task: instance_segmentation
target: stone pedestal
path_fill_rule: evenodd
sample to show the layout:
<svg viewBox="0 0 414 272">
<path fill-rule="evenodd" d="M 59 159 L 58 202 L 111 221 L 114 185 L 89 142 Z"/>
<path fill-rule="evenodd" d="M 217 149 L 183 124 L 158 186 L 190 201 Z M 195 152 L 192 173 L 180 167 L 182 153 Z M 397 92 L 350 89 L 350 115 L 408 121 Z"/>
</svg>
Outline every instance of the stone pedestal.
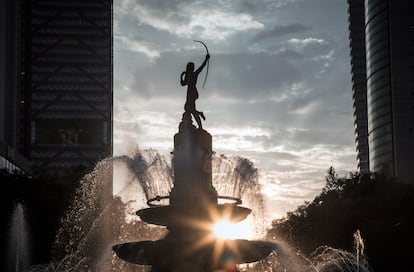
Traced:
<svg viewBox="0 0 414 272">
<path fill-rule="evenodd" d="M 174 137 L 173 167 L 174 171 L 174 186 L 170 195 L 170 205 L 185 205 L 197 203 L 201 201 L 206 203 L 217 204 L 217 193 L 212 184 L 212 137 L 207 131 L 200 129 L 196 129 L 190 122 L 185 116 L 180 125 L 180 130 Z"/>
</svg>

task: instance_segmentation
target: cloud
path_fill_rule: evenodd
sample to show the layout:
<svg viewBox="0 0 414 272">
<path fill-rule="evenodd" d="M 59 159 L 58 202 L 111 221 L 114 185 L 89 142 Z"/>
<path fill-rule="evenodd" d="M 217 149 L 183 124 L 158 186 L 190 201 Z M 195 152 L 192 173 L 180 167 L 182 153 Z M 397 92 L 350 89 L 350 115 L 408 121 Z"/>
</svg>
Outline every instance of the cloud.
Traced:
<svg viewBox="0 0 414 272">
<path fill-rule="evenodd" d="M 289 43 L 296 47 L 301 49 L 307 46 L 312 45 L 322 45 L 326 44 L 325 40 L 321 39 L 313 38 L 314 37 L 311 37 L 303 39 L 293 38 L 288 40 L 288 44 Z"/>
<path fill-rule="evenodd" d="M 224 40 L 228 37 L 238 32 L 243 32 L 254 29 L 259 29 L 263 28 L 263 24 L 255 20 L 251 15 L 244 13 L 227 12 L 217 9 L 211 10 L 204 10 L 191 15 L 191 20 L 189 24 L 189 32 L 199 36 L 203 39 L 214 40 Z"/>
<path fill-rule="evenodd" d="M 135 52 L 143 53 L 152 59 L 160 56 L 160 52 L 158 50 L 154 49 L 154 46 L 148 43 L 141 38 L 135 38 L 126 36 L 114 35 L 114 42 L 118 45 L 116 45 L 118 49 L 126 49 Z"/>
<path fill-rule="evenodd" d="M 253 42 L 257 42 L 261 40 L 267 39 L 275 37 L 279 37 L 284 35 L 298 33 L 304 32 L 312 29 L 311 27 L 296 23 L 297 24 L 282 25 L 278 25 L 274 26 L 271 30 L 267 30 L 260 32 L 253 38 Z"/>
<path fill-rule="evenodd" d="M 227 1 L 227 5 L 232 6 L 236 10 L 243 12 L 246 12 L 256 14 L 266 14 L 266 15 L 274 13 L 281 9 L 285 9 L 291 5 L 295 3 L 304 0 L 263 0 L 259 1 L 255 0 L 231 0 Z M 218 1 L 219 3 L 224 1 Z"/>
<path fill-rule="evenodd" d="M 212 93 L 221 96 L 233 97 L 242 100 L 246 101 L 258 99 L 276 92 L 284 87 L 302 79 L 302 74 L 300 70 L 287 59 L 278 55 L 270 55 L 263 53 L 250 53 L 238 54 L 223 54 L 211 59 L 211 67 L 209 87 Z"/>
<path fill-rule="evenodd" d="M 225 4 L 219 1 L 215 3 L 206 3 L 195 1 L 182 1 L 177 0 L 171 1 L 146 0 L 138 1 L 124 0 L 119 2 L 116 7 L 117 13 L 126 16 L 133 16 L 142 24 L 150 26 L 157 30 L 165 31 L 184 38 L 198 37 L 202 39 L 215 40 L 224 40 L 229 36 L 239 32 L 242 32 L 253 29 L 259 29 L 263 28 L 263 24 L 258 21 L 250 14 L 228 9 Z"/>
</svg>

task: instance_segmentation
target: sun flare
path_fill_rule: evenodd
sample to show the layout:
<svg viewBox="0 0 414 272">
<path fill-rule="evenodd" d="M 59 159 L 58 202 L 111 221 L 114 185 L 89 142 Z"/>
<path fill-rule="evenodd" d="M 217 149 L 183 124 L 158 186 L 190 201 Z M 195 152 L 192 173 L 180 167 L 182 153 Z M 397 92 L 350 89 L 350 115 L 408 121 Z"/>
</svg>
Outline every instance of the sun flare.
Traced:
<svg viewBox="0 0 414 272">
<path fill-rule="evenodd" d="M 232 223 L 228 221 L 224 220 L 219 220 L 213 227 L 213 232 L 216 237 L 222 239 L 247 239 L 251 238 L 251 228 L 248 222 L 247 221 L 243 221 L 238 223 Z"/>
</svg>

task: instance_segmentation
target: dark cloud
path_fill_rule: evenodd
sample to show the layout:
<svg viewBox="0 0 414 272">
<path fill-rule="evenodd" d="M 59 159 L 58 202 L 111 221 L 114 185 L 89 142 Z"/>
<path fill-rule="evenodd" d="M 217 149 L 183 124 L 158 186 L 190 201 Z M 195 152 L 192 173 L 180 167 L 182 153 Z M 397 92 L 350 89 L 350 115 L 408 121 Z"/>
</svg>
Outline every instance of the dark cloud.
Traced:
<svg viewBox="0 0 414 272">
<path fill-rule="evenodd" d="M 236 0 L 232 1 L 232 7 L 236 10 L 240 12 L 244 12 L 251 13 L 259 15 L 267 15 L 272 13 L 280 9 L 285 8 L 297 1 L 298 0 L 279 0 L 275 1 L 271 0 L 263 0 L 259 1 L 255 0 Z M 224 1 L 220 1 L 218 2 L 222 2 Z"/>
<path fill-rule="evenodd" d="M 278 37 L 289 34 L 300 33 L 308 31 L 312 29 L 311 27 L 296 23 L 297 24 L 282 25 L 278 25 L 274 26 L 271 30 L 266 30 L 259 33 L 253 38 L 252 42 L 257 42 L 264 39 L 270 39 L 268 38 Z"/>
<path fill-rule="evenodd" d="M 132 82 L 131 88 L 135 93 L 136 95 L 146 99 L 152 99 L 170 97 L 178 98 L 181 97 L 179 92 L 181 88 L 179 84 L 179 77 L 182 69 L 185 70 L 185 64 L 178 54 L 165 53 L 151 63 L 135 67 L 133 83 Z"/>
<path fill-rule="evenodd" d="M 158 10 L 162 12 L 169 11 L 179 11 L 182 6 L 186 6 L 192 4 L 196 3 L 195 2 L 194 0 L 167 0 L 169 1 L 161 0 L 137 0 L 136 2 L 153 10 Z"/>
<path fill-rule="evenodd" d="M 167 27 L 167 25 L 175 26 L 180 25 L 185 25 L 189 23 L 191 19 L 188 14 L 183 13 L 183 8 L 190 5 L 192 5 L 196 2 L 189 0 L 171 0 L 167 1 L 159 0 L 118 0 L 114 2 L 115 6 L 114 8 L 116 16 L 116 20 L 125 20 L 124 16 L 131 20 L 135 19 L 138 23 L 138 27 L 144 25 L 160 29 Z M 137 24 L 132 26 L 137 26 Z"/>
<path fill-rule="evenodd" d="M 280 49 L 280 47 L 276 46 L 271 46 L 266 49 L 267 51 L 271 51 L 270 52 L 279 50 L 278 53 L 279 56 L 284 58 L 287 59 L 298 61 L 303 60 L 304 56 L 303 54 L 291 49 Z"/>
<path fill-rule="evenodd" d="M 226 97 L 231 97 L 244 100 L 255 99 L 259 99 L 293 83 L 302 79 L 302 75 L 300 69 L 293 65 L 286 59 L 278 55 L 270 55 L 263 53 L 249 53 L 245 54 L 222 54 L 212 58 L 210 75 L 209 87 L 214 94 Z M 225 92 L 215 94 L 216 90 L 225 90 Z"/>
<path fill-rule="evenodd" d="M 270 71 L 266 83 L 261 82 L 260 77 L 267 77 L 260 72 L 249 74 L 242 74 L 243 70 L 242 65 L 238 62 L 223 64 L 227 66 L 223 71 L 217 71 L 218 77 L 214 76 L 214 72 L 210 70 L 210 77 L 208 83 L 208 90 L 201 94 L 203 99 L 214 99 L 218 97 L 225 97 L 232 99 L 232 103 L 224 105 L 215 105 L 215 111 L 222 112 L 226 111 L 234 113 L 228 116 L 223 116 L 220 120 L 239 123 L 257 122 L 275 126 L 287 127 L 296 125 L 306 129 L 335 126 L 338 122 L 338 118 L 352 122 L 351 114 L 352 109 L 349 76 L 346 70 L 348 65 L 341 59 L 333 59 L 331 63 L 332 68 L 327 69 L 322 75 L 318 75 L 324 67 L 323 63 L 317 63 L 310 61 L 287 61 L 273 62 L 275 60 L 284 58 L 268 56 L 269 68 L 263 73 Z M 233 69 L 232 73 L 239 73 L 237 78 L 239 81 L 230 78 L 229 71 L 229 64 Z M 283 70 L 285 66 L 287 69 L 279 73 L 278 69 Z M 216 90 L 222 90 L 222 93 L 216 93 Z M 299 117 L 303 123 L 298 124 Z"/>
</svg>

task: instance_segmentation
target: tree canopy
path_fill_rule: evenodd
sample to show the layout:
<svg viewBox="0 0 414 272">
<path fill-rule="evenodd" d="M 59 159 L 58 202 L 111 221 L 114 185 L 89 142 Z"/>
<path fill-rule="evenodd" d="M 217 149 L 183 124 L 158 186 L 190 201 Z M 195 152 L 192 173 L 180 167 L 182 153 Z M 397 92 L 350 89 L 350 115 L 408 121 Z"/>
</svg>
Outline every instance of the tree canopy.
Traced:
<svg viewBox="0 0 414 272">
<path fill-rule="evenodd" d="M 354 251 L 353 233 L 359 230 L 365 243 L 365 249 L 366 255 L 374 271 L 409 271 L 412 266 L 411 262 L 414 258 L 414 237 L 413 233 L 414 225 L 414 185 L 401 183 L 384 175 L 380 175 L 360 177 L 357 173 L 350 173 L 347 178 L 339 178 L 334 168 L 330 166 L 326 178 L 326 185 L 318 196 L 311 202 L 306 203 L 284 217 L 273 221 L 271 228 L 267 234 L 269 238 L 279 238 L 283 239 L 298 250 L 305 254 L 310 254 L 319 247 L 325 245 L 350 251 Z"/>
</svg>

